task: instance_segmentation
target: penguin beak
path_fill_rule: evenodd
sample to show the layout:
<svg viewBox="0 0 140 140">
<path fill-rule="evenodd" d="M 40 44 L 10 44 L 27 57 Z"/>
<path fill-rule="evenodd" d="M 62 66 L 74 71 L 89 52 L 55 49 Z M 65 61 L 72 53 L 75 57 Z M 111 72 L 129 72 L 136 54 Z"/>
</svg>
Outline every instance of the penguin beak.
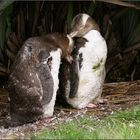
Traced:
<svg viewBox="0 0 140 140">
<path fill-rule="evenodd" d="M 73 38 L 74 37 L 78 34 L 78 31 L 72 31 L 69 35 Z"/>
<path fill-rule="evenodd" d="M 71 64 L 73 60 L 72 56 L 68 56 L 67 55 L 66 60 Z"/>
</svg>

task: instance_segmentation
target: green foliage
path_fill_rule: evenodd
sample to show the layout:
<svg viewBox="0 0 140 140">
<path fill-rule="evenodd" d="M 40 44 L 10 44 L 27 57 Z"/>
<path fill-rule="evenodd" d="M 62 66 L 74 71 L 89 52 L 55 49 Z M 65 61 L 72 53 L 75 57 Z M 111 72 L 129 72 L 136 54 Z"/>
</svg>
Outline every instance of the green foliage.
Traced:
<svg viewBox="0 0 140 140">
<path fill-rule="evenodd" d="M 101 59 L 100 62 L 95 65 L 94 65 L 92 69 L 95 71 L 99 69 L 101 65 L 101 64 L 103 61 L 103 59 Z"/>
<path fill-rule="evenodd" d="M 83 128 L 79 126 L 78 126 L 77 122 L 73 121 L 74 122 L 70 122 L 65 124 L 60 125 L 57 129 L 50 132 L 48 129 L 46 129 L 37 134 L 35 138 L 40 139 L 86 139 L 97 138 L 95 133 L 93 132 L 92 134 L 91 132 L 86 129 L 88 128 Z M 81 121 L 85 122 L 83 121 L 86 121 L 82 119 Z"/>
<path fill-rule="evenodd" d="M 0 16 L 6 8 L 14 2 L 14 0 L 1 0 L 0 3 Z"/>
<path fill-rule="evenodd" d="M 0 15 L 0 60 L 3 60 L 3 57 L 2 52 L 5 46 L 5 40 L 11 31 L 11 27 L 10 14 L 12 10 L 12 5 L 11 5 L 7 7 L 6 7 Z"/>
<path fill-rule="evenodd" d="M 95 2 L 91 2 L 89 8 L 87 10 L 87 14 L 88 14 L 92 16 L 96 9 L 96 3 Z"/>
<path fill-rule="evenodd" d="M 53 130 L 50 130 L 47 128 L 39 132 L 31 138 L 40 139 L 139 139 L 140 137 L 140 106 L 138 106 L 134 108 L 129 110 L 119 112 L 106 118 L 102 120 L 96 120 L 92 117 L 86 116 L 80 118 L 67 123 L 59 124 L 57 128 Z"/>
<path fill-rule="evenodd" d="M 67 22 L 66 20 L 68 27 L 68 31 L 70 28 L 70 27 L 73 17 L 73 4 L 74 3 L 70 2 L 68 4 L 68 9 L 67 18 Z"/>
<path fill-rule="evenodd" d="M 99 64 L 94 65 L 92 69 L 95 71 L 99 69 L 101 65 L 101 63 L 97 63 Z"/>
<path fill-rule="evenodd" d="M 120 31 L 122 38 L 122 47 L 125 46 L 127 47 L 128 46 L 138 42 L 140 39 L 140 12 L 138 10 L 130 9 L 126 9 L 124 13 L 121 15 L 115 20 L 112 22 L 114 23 L 117 30 L 121 30 Z"/>
</svg>

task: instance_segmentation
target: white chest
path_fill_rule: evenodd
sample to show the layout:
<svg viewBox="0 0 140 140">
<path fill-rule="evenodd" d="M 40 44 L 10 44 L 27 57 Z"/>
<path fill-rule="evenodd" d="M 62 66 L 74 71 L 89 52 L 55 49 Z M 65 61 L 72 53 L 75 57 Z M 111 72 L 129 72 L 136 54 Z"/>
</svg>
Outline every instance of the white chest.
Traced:
<svg viewBox="0 0 140 140">
<path fill-rule="evenodd" d="M 61 49 L 58 49 L 55 51 L 50 52 L 50 54 L 52 58 L 51 65 L 51 72 L 53 79 L 54 83 L 53 92 L 52 98 L 49 104 L 45 105 L 44 108 L 44 116 L 51 117 L 53 114 L 54 108 L 56 97 L 56 93 L 58 89 L 59 81 L 58 76 L 59 70 L 61 59 Z"/>
<path fill-rule="evenodd" d="M 105 40 L 103 38 L 99 32 L 95 30 L 92 30 L 89 32 L 84 36 L 88 41 L 85 45 L 85 46 L 79 49 L 79 56 L 83 58 L 81 58 L 82 61 L 80 66 L 81 68 L 79 71 L 79 84 L 77 93 L 75 97 L 71 99 L 70 98 L 67 100 L 69 104 L 70 104 L 74 107 L 80 109 L 86 107 L 88 103 L 89 103 L 98 96 L 100 96 L 102 92 L 102 89 L 105 76 L 105 63 L 107 55 L 107 48 Z"/>
<path fill-rule="evenodd" d="M 104 68 L 105 60 L 106 62 L 107 52 L 107 48 L 105 40 L 103 39 L 99 32 L 95 31 L 90 31 L 90 33 L 88 33 L 88 34 L 84 36 L 88 41 L 85 45 L 85 47 L 80 48 L 79 53 L 80 54 L 82 54 L 82 66 L 80 71 L 80 75 L 83 76 L 83 75 L 87 75 L 91 76 L 92 73 L 92 75 L 96 75 L 96 74 L 101 72 Z"/>
<path fill-rule="evenodd" d="M 93 95 L 98 94 L 98 89 L 101 88 L 102 85 L 105 77 L 105 63 L 107 55 L 107 48 L 105 40 L 102 37 L 99 32 L 96 31 L 94 32 L 89 31 L 91 32 L 84 37 L 89 41 L 85 44 L 85 47 L 80 48 L 79 53 L 80 54 L 82 54 L 82 66 L 79 72 L 79 78 L 80 78 L 78 91 L 78 95 L 82 95 L 83 96 L 88 94 L 90 95 L 95 94 Z M 86 94 L 85 95 L 85 90 L 88 93 Z M 94 91 L 95 90 L 97 91 Z"/>
<path fill-rule="evenodd" d="M 52 63 L 51 68 L 51 72 L 54 82 L 54 87 L 55 91 L 57 91 L 59 82 L 58 77 L 59 69 L 61 61 L 61 49 L 57 49 L 57 51 L 54 51 L 50 52 L 50 54 L 52 58 L 52 62 L 50 63 Z"/>
</svg>

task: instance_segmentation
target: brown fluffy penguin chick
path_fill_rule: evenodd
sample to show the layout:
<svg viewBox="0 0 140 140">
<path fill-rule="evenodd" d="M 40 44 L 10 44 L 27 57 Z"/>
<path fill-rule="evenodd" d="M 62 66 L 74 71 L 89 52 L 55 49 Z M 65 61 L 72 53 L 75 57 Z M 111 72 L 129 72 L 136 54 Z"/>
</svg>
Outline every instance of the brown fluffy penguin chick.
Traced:
<svg viewBox="0 0 140 140">
<path fill-rule="evenodd" d="M 39 37 L 33 37 L 28 39 L 23 45 L 19 51 L 15 60 L 11 68 L 9 79 L 9 88 L 10 106 L 11 122 L 13 122 L 13 125 L 18 125 L 34 121 L 42 117 L 50 117 L 53 115 L 56 96 L 56 90 L 57 92 L 59 82 L 58 75 L 61 59 L 61 57 L 65 58 L 69 63 L 72 60 L 70 55 L 73 48 L 73 41 L 70 36 L 57 33 L 53 33 L 45 36 Z"/>
</svg>

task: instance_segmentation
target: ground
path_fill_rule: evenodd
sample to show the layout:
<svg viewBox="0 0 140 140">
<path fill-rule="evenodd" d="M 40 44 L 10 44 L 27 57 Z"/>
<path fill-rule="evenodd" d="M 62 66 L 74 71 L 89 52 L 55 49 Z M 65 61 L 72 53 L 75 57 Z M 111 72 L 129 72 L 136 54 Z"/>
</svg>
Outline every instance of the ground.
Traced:
<svg viewBox="0 0 140 140">
<path fill-rule="evenodd" d="M 0 131 L 0 139 L 5 138 L 10 138 L 8 139 L 15 138 L 29 138 L 28 134 L 30 134 L 38 131 L 46 127 L 51 129 L 56 127 L 59 123 L 63 122 L 67 122 L 71 120 L 73 120 L 79 117 L 87 115 L 97 119 L 101 119 L 119 110 L 124 110 L 132 107 L 136 105 L 140 104 L 140 81 L 135 81 L 133 82 L 128 82 L 112 83 L 104 84 L 104 88 L 102 96 L 103 100 L 104 98 L 104 102 L 103 104 L 99 104 L 98 103 L 97 108 L 91 109 L 84 109 L 80 110 L 72 109 L 68 109 L 61 107 L 55 107 L 55 109 L 54 116 L 48 120 L 41 120 L 31 124 L 27 124 L 25 125 L 12 128 L 11 127 L 6 129 L 2 127 L 3 123 L 5 119 L 8 119 L 9 115 L 8 111 L 9 109 L 8 99 L 7 97 L 6 90 L 2 88 L 0 90 L 0 126 L 1 124 Z"/>
</svg>

